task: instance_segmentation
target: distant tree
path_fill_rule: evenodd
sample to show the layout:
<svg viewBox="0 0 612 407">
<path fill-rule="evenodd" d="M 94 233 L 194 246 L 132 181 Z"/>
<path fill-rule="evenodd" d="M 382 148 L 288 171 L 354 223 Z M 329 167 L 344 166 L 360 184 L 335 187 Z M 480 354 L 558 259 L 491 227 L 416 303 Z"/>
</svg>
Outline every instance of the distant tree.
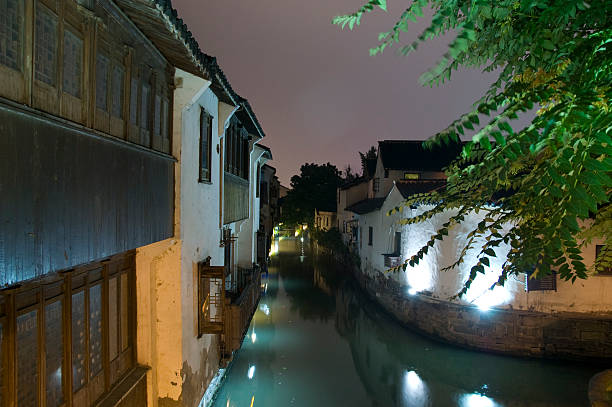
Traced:
<svg viewBox="0 0 612 407">
<path fill-rule="evenodd" d="M 300 175 L 294 175 L 290 182 L 291 188 L 284 199 L 282 212 L 283 216 L 282 222 L 289 226 L 293 226 L 306 223 L 312 227 L 314 223 L 314 212 L 315 208 L 321 210 L 336 211 L 336 197 L 337 187 L 342 183 L 341 173 L 336 166 L 329 163 L 321 165 L 312 163 L 306 163 L 300 167 Z"/>
<path fill-rule="evenodd" d="M 362 170 L 362 176 L 367 176 L 368 174 L 368 160 L 375 159 L 377 158 L 377 150 L 375 146 L 371 146 L 369 150 L 364 153 L 360 152 L 359 153 L 361 162 Z"/>
<path fill-rule="evenodd" d="M 345 182 L 349 182 L 353 181 L 358 178 L 358 174 L 354 173 L 350 165 L 347 165 L 344 170 L 342 176 L 343 174 L 343 181 Z"/>
<path fill-rule="evenodd" d="M 503 285 L 508 276 L 535 268 L 534 276 L 546 275 L 554 268 L 565 280 L 588 277 L 580 247 L 596 238 L 604 239 L 605 245 L 595 263 L 595 271 L 612 266 L 612 137 L 612 22 L 610 2 L 606 0 L 503 0 L 494 2 L 482 0 L 407 0 L 407 7 L 390 31 L 379 34 L 379 45 L 369 51 L 373 56 L 398 43 L 411 23 L 424 16 L 423 9 L 428 8 L 434 12 L 430 24 L 416 39 L 401 46 L 399 53 L 409 54 L 427 40 L 451 33 L 457 33 L 447 51 L 437 64 L 420 78 L 422 83 L 436 86 L 450 79 L 452 72 L 462 67 L 478 67 L 498 74 L 498 78 L 473 108 L 427 142 L 428 146 L 455 141 L 467 131 L 476 131 L 471 140 L 464 148 L 461 160 L 447 169 L 448 185 L 446 190 L 419 196 L 405 204 L 424 201 L 436 204 L 434 209 L 408 221 L 408 223 L 423 221 L 447 209 L 453 209 L 457 213 L 432 236 L 429 242 L 407 261 L 408 266 L 416 264 L 438 240 L 444 239 L 450 229 L 464 222 L 466 214 L 476 210 L 486 213 L 483 221 L 470 231 L 467 244 L 454 265 L 464 261 L 466 250 L 480 240 L 478 257 L 460 295 L 464 294 L 478 274 L 483 272 L 503 242 L 512 248 L 504 264 L 497 284 Z M 334 23 L 352 29 L 359 24 L 363 15 L 377 9 L 386 10 L 387 0 L 371 0 L 353 14 L 336 17 Z M 508 120 L 516 118 L 518 113 L 532 111 L 535 105 L 540 109 L 526 128 L 513 128 Z M 489 118 L 487 125 L 480 125 L 481 118 Z M 499 205 L 491 207 L 493 198 Z"/>
</svg>

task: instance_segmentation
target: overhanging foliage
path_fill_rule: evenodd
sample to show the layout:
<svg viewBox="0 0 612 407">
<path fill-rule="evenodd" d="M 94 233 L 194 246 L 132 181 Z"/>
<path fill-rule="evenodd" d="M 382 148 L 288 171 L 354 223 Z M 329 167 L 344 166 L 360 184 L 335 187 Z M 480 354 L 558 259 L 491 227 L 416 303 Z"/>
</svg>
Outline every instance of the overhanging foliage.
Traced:
<svg viewBox="0 0 612 407">
<path fill-rule="evenodd" d="M 416 264 L 438 240 L 442 239 L 472 211 L 486 211 L 486 217 L 468 234 L 468 242 L 459 258 L 450 268 L 463 262 L 466 251 L 482 238 L 478 258 L 459 295 L 465 294 L 478 273 L 484 273 L 490 257 L 496 256 L 502 243 L 511 245 L 511 249 L 496 284 L 503 285 L 509 276 L 535 268 L 534 276 L 546 275 L 555 269 L 566 281 L 587 277 L 588 273 L 580 248 L 596 239 L 603 239 L 605 246 L 595 263 L 593 272 L 612 266 L 612 209 L 609 204 L 612 193 L 612 117 L 610 102 L 612 98 L 612 20 L 608 1 L 540 0 L 500 1 L 412 0 L 390 31 L 379 34 L 379 46 L 370 50 L 371 56 L 397 44 L 400 53 L 409 54 L 427 40 L 450 33 L 457 33 L 447 51 L 436 65 L 420 77 L 423 84 L 438 85 L 451 78 L 452 72 L 462 67 L 479 68 L 500 73 L 498 78 L 472 109 L 426 142 L 428 146 L 456 141 L 468 131 L 476 132 L 463 149 L 462 156 L 447 169 L 448 183 L 446 190 L 418 196 L 406 202 L 404 206 L 424 201 L 437 204 L 435 208 L 415 218 L 404 220 L 408 223 L 420 222 L 446 210 L 455 210 L 456 214 L 414 255 L 403 266 Z M 355 29 L 365 14 L 378 9 L 386 10 L 387 1 L 371 0 L 353 14 L 336 17 L 332 23 Z M 402 43 L 399 38 L 426 8 L 434 10 L 431 24 L 413 41 Z M 519 113 L 531 111 L 534 107 L 539 109 L 529 126 L 519 129 L 513 128 L 511 122 Z"/>
</svg>

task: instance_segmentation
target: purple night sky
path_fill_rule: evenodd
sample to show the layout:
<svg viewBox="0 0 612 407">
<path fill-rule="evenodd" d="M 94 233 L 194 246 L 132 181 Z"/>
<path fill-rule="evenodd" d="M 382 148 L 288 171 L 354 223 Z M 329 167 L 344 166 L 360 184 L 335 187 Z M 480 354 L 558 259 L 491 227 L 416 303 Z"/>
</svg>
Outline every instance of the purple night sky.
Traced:
<svg viewBox="0 0 612 407">
<path fill-rule="evenodd" d="M 405 6 L 405 2 L 389 2 L 389 12 L 379 10 L 363 19 L 362 25 L 352 32 L 330 24 L 335 15 L 355 11 L 365 0 L 285 0 L 225 0 L 221 1 L 175 0 L 173 4 L 192 32 L 204 52 L 215 56 L 236 91 L 249 100 L 266 134 L 263 144 L 271 147 L 274 159 L 270 164 L 277 168 L 277 174 L 284 185 L 289 186 L 289 180 L 304 162 L 333 163 L 342 171 L 348 163 L 354 169 L 360 171 L 358 151 L 365 151 L 381 139 L 424 139 L 442 129 L 459 115 L 466 112 L 492 81 L 494 76 L 475 71 L 462 72 L 453 76 L 452 81 L 438 88 L 422 87 L 418 82 L 419 75 L 433 65 L 445 51 L 448 40 L 436 40 L 407 57 L 398 56 L 393 48 L 376 57 L 370 57 L 367 50 L 376 43 L 378 33 L 389 29 Z M 413 39 L 426 25 L 419 21 L 404 38 Z"/>
</svg>

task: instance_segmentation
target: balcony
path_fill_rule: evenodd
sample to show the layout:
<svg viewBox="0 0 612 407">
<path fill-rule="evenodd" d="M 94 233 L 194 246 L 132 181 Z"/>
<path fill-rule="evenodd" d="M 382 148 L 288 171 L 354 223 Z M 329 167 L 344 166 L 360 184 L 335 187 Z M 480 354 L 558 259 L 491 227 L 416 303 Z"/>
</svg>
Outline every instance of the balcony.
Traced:
<svg viewBox="0 0 612 407">
<path fill-rule="evenodd" d="M 223 223 L 226 224 L 248 218 L 249 214 L 249 181 L 230 173 L 224 172 L 224 208 Z"/>
</svg>

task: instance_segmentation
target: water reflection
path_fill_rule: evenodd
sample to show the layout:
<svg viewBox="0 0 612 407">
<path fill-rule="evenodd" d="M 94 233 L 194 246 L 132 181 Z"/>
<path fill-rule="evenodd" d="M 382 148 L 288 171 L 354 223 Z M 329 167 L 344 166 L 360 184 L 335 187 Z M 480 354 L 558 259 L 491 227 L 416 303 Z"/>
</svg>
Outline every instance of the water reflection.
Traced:
<svg viewBox="0 0 612 407">
<path fill-rule="evenodd" d="M 588 406 L 586 395 L 588 379 L 598 369 L 574 365 L 526 360 L 467 351 L 435 342 L 400 327 L 365 297 L 332 259 L 310 255 L 307 242 L 286 239 L 280 242 L 279 253 L 263 284 L 268 287 L 261 301 L 242 348 L 236 358 L 216 401 L 215 406 L 305 406 L 397 406 L 416 407 L 431 406 L 488 407 L 551 406 L 566 407 Z"/>
</svg>

